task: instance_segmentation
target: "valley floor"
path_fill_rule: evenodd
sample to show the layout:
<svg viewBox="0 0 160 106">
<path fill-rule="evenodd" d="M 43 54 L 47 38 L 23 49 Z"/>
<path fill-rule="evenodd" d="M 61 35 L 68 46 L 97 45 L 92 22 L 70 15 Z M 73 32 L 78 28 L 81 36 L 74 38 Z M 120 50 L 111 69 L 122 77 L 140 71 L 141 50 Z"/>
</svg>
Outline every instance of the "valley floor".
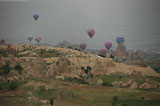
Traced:
<svg viewBox="0 0 160 106">
<path fill-rule="evenodd" d="M 15 90 L 7 90 L 9 89 L 0 90 L 0 106 L 50 106 L 50 98 L 53 98 L 54 102 L 54 106 L 112 106 L 114 96 L 118 97 L 118 99 L 115 103 L 117 104 L 114 106 L 159 106 L 160 104 L 160 91 L 156 90 L 142 90 L 138 89 L 120 88 L 109 87 L 101 86 L 90 86 L 86 84 L 79 84 L 71 82 L 67 82 L 59 80 L 51 79 L 48 78 L 44 79 L 28 79 L 25 83 Z"/>
</svg>

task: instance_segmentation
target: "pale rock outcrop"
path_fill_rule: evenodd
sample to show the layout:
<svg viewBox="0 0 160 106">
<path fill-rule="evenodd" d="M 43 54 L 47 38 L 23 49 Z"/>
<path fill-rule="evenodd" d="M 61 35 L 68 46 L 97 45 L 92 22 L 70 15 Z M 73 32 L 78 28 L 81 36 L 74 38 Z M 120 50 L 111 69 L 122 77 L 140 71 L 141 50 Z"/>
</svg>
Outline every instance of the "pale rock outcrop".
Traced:
<svg viewBox="0 0 160 106">
<path fill-rule="evenodd" d="M 103 85 L 103 81 L 100 79 L 98 80 L 96 85 L 98 86 L 102 86 Z"/>
<path fill-rule="evenodd" d="M 150 89 L 151 87 L 151 85 L 147 83 L 145 83 L 141 85 L 140 84 L 139 88 L 144 89 Z"/>
<path fill-rule="evenodd" d="M 138 88 L 138 86 L 137 82 L 135 82 L 128 88 L 134 89 Z"/>
</svg>

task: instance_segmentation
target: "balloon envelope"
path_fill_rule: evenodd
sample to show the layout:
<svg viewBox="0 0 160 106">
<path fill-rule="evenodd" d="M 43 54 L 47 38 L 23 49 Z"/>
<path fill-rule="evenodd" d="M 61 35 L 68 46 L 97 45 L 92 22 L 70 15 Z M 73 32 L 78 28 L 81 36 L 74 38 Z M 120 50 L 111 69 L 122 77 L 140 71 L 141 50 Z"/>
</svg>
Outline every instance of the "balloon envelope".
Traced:
<svg viewBox="0 0 160 106">
<path fill-rule="evenodd" d="M 95 32 L 95 30 L 93 29 L 88 29 L 87 32 L 88 36 L 91 38 L 94 36 Z"/>
<path fill-rule="evenodd" d="M 28 35 L 27 39 L 30 41 L 34 40 L 33 39 L 33 36 L 32 35 Z"/>
<path fill-rule="evenodd" d="M 36 21 L 39 17 L 39 15 L 38 14 L 34 14 L 33 17 Z"/>
<path fill-rule="evenodd" d="M 107 51 L 105 50 L 107 49 L 101 49 L 100 48 L 99 53 L 105 55 Z"/>
<path fill-rule="evenodd" d="M 80 43 L 80 47 L 83 51 L 86 47 L 86 44 L 84 43 Z"/>
<path fill-rule="evenodd" d="M 41 40 L 41 37 L 40 36 L 36 36 L 35 39 L 38 44 Z"/>
<path fill-rule="evenodd" d="M 118 45 L 120 43 L 124 43 L 125 40 L 124 37 L 117 37 L 116 42 L 117 40 Z"/>
<path fill-rule="evenodd" d="M 105 45 L 106 48 L 109 52 L 109 50 L 112 46 L 112 43 L 110 42 L 106 42 Z"/>
</svg>

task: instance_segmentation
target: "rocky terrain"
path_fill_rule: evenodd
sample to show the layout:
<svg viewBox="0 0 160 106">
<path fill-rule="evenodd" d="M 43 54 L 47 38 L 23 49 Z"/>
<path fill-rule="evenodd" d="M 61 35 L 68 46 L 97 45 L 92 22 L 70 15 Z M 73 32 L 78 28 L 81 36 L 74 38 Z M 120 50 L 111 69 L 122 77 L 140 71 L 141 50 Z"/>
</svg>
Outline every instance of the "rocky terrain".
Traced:
<svg viewBox="0 0 160 106">
<path fill-rule="evenodd" d="M 118 63 L 114 62 L 115 61 L 110 58 L 103 58 L 94 54 L 87 53 L 83 52 L 80 52 L 75 50 L 63 48 L 58 48 L 46 46 L 26 45 L 12 45 L 12 48 L 17 52 L 18 50 L 18 53 L 12 54 L 9 55 L 11 56 L 5 57 L 1 56 L 1 67 L 4 65 L 7 60 L 11 63 L 10 66 L 13 72 L 14 70 L 15 65 L 20 64 L 24 70 L 22 72 L 22 76 L 27 77 L 31 75 L 34 76 L 53 76 L 59 74 L 64 75 L 68 75 L 74 77 L 84 76 L 85 74 L 81 69 L 81 67 L 85 67 L 89 66 L 93 67 L 91 72 L 94 76 L 107 74 L 108 75 L 112 73 L 123 73 L 129 75 L 133 74 L 137 75 L 146 76 L 159 76 L 159 74 L 155 72 L 152 68 L 148 67 L 143 67 L 132 65 L 127 65 L 122 63 Z M 1 49 L 7 51 L 7 46 L 1 46 Z M 13 56 L 15 55 L 19 55 L 19 57 L 17 56 Z"/>
<path fill-rule="evenodd" d="M 72 87 L 66 89 L 73 89 L 76 85 L 77 89 L 85 86 L 86 89 L 91 89 L 92 87 L 96 87 L 92 89 L 109 89 L 104 87 L 98 88 L 102 86 L 113 87 L 113 89 L 119 88 L 130 89 L 143 89 L 160 90 L 160 74 L 155 72 L 152 68 L 148 67 L 144 67 L 135 65 L 129 65 L 122 63 L 116 63 L 113 59 L 109 58 L 104 58 L 97 55 L 85 52 L 82 52 L 75 50 L 63 48 L 59 48 L 48 46 L 39 45 L 21 44 L 16 44 L 12 45 L 0 45 L 0 83 L 8 83 L 16 81 L 22 81 L 26 80 L 29 82 L 21 87 L 24 88 L 29 86 L 33 86 L 36 88 L 33 90 L 38 90 L 41 85 L 45 86 L 45 89 L 50 89 L 54 86 L 60 87 L 66 85 Z M 87 74 L 85 71 L 89 69 L 87 68 L 90 67 L 90 73 Z M 1 89 L 5 89 L 3 86 Z M 103 106 L 102 104 L 98 106 Z M 157 93 L 159 92 L 155 93 L 159 96 Z M 67 101 L 62 101 L 65 102 Z"/>
</svg>

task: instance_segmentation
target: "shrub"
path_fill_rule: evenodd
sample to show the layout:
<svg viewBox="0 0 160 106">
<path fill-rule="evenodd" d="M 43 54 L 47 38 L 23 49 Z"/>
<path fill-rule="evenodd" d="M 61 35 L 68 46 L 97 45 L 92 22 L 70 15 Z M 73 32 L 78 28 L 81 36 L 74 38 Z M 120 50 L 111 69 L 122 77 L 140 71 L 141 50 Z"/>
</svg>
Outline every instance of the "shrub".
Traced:
<svg viewBox="0 0 160 106">
<path fill-rule="evenodd" d="M 115 97 L 114 95 L 112 105 L 115 106 L 117 103 L 119 99 L 116 95 Z"/>
<path fill-rule="evenodd" d="M 0 69 L 5 70 L 3 72 L 5 75 L 9 73 L 10 71 L 10 62 L 8 61 L 6 61 L 6 64 Z"/>
<path fill-rule="evenodd" d="M 64 80 L 67 81 L 71 82 L 72 80 L 72 78 L 67 76 L 64 76 Z"/>
<path fill-rule="evenodd" d="M 100 54 L 98 55 L 105 58 L 106 56 L 102 54 Z"/>
<path fill-rule="evenodd" d="M 55 103 L 54 102 L 53 98 L 50 98 L 50 104 L 51 106 Z"/>
<path fill-rule="evenodd" d="M 2 90 L 2 87 L 0 85 L 0 90 Z"/>
<path fill-rule="evenodd" d="M 156 66 L 152 65 L 151 68 L 153 69 L 158 73 L 160 73 L 160 66 Z"/>
<path fill-rule="evenodd" d="M 114 56 L 112 55 L 110 55 L 110 58 L 114 59 Z"/>
<path fill-rule="evenodd" d="M 32 91 L 35 87 L 33 85 L 30 85 L 23 88 L 27 89 L 25 90 Z"/>
<path fill-rule="evenodd" d="M 120 62 L 119 59 L 114 59 L 115 62 Z"/>
<path fill-rule="evenodd" d="M 16 69 L 21 76 L 22 72 L 23 69 L 20 64 L 18 64 L 14 67 L 15 69 L 15 71 Z"/>
<path fill-rule="evenodd" d="M 84 67 L 81 67 L 81 70 L 84 70 Z"/>
<path fill-rule="evenodd" d="M 18 88 L 18 84 L 15 82 L 11 82 L 10 87 L 9 85 L 9 90 L 16 90 Z"/>
<path fill-rule="evenodd" d="M 72 47 L 70 46 L 67 48 L 72 49 Z"/>
<path fill-rule="evenodd" d="M 101 85 L 104 86 L 112 87 L 112 84 L 106 82 Z"/>
<path fill-rule="evenodd" d="M 47 91 L 46 90 L 45 86 L 40 86 L 38 87 L 39 91 L 43 92 Z"/>
<path fill-rule="evenodd" d="M 120 105 L 123 106 L 128 106 L 130 105 L 123 103 L 125 104 Z"/>
<path fill-rule="evenodd" d="M 114 102 L 116 102 L 120 99 L 116 96 L 114 96 L 113 99 Z"/>
<path fill-rule="evenodd" d="M 128 59 L 127 58 L 123 58 L 122 61 L 127 61 Z"/>
<path fill-rule="evenodd" d="M 4 50 L 0 50 L 0 54 L 4 57 L 7 57 L 7 52 Z"/>
</svg>

